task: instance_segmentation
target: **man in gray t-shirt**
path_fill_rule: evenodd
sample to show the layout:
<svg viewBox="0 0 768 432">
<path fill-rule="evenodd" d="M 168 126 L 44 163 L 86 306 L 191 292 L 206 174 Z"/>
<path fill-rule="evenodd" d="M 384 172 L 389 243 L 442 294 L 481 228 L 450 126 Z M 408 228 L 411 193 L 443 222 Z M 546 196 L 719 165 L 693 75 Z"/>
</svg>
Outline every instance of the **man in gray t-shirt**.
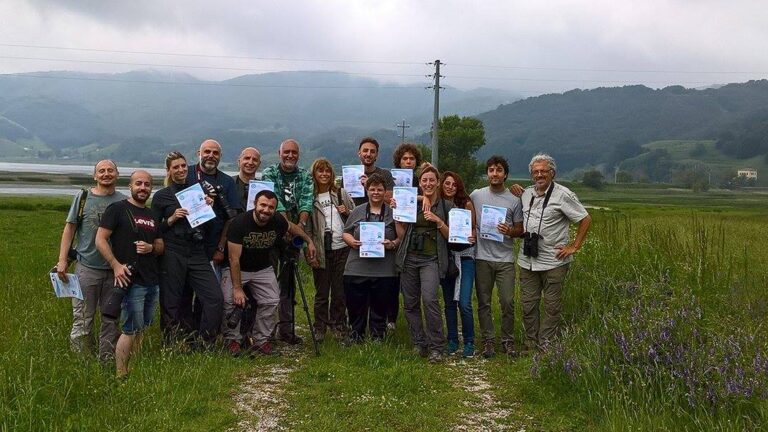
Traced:
<svg viewBox="0 0 768 432">
<path fill-rule="evenodd" d="M 84 195 L 80 190 L 74 198 L 68 214 L 62 235 L 56 271 L 60 279 L 67 281 L 68 253 L 70 246 L 74 244 L 77 255 L 77 265 L 75 270 L 83 293 L 84 300 L 72 298 L 73 314 L 73 325 L 70 336 L 72 350 L 76 352 L 88 352 L 93 344 L 92 334 L 93 320 L 97 307 L 101 307 L 106 302 L 110 292 L 114 285 L 113 272 L 110 266 L 103 258 L 95 247 L 95 235 L 98 229 L 101 216 L 109 205 L 126 198 L 123 194 L 114 190 L 119 175 L 116 165 L 110 160 L 102 160 L 95 165 L 94 172 L 95 186 L 88 189 Z M 99 340 L 99 360 L 108 361 L 114 356 L 115 344 L 120 333 L 116 321 L 102 316 Z M 78 220 L 78 212 L 82 198 L 85 199 L 81 221 Z"/>
<path fill-rule="evenodd" d="M 501 342 L 505 353 L 512 356 L 517 354 L 514 344 L 513 330 L 514 324 L 514 293 L 515 273 L 513 239 L 519 236 L 523 231 L 522 222 L 523 218 L 521 200 L 504 187 L 504 182 L 508 175 L 509 167 L 507 161 L 499 156 L 493 156 L 485 163 L 489 186 L 472 192 L 470 197 L 476 210 L 476 226 L 481 227 L 476 244 L 476 268 L 475 279 L 478 304 L 478 314 L 480 326 L 480 335 L 483 340 L 483 356 L 487 358 L 494 356 L 495 336 L 491 306 L 493 286 L 497 286 L 501 312 Z M 503 241 L 497 241 L 483 235 L 482 225 L 483 205 L 507 208 L 505 221 L 495 227 L 496 233 L 502 236 Z"/>
</svg>

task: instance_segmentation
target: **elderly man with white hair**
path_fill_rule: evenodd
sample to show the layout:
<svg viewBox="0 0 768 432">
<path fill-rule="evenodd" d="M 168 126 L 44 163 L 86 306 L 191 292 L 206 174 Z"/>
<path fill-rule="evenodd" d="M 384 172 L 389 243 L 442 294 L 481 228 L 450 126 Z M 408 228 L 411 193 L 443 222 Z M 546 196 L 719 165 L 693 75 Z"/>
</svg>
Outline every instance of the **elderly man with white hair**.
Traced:
<svg viewBox="0 0 768 432">
<path fill-rule="evenodd" d="M 591 217 L 573 192 L 554 181 L 556 174 L 556 162 L 551 156 L 544 154 L 536 154 L 528 166 L 534 184 L 526 189 L 522 196 L 524 227 L 523 240 L 517 262 L 520 271 L 521 294 L 525 335 L 525 351 L 543 348 L 559 334 L 562 310 L 562 294 L 563 284 L 573 255 L 583 246 L 591 221 Z M 574 241 L 569 241 L 569 228 L 572 223 L 579 224 Z M 544 310 L 540 319 L 540 308 Z"/>
</svg>

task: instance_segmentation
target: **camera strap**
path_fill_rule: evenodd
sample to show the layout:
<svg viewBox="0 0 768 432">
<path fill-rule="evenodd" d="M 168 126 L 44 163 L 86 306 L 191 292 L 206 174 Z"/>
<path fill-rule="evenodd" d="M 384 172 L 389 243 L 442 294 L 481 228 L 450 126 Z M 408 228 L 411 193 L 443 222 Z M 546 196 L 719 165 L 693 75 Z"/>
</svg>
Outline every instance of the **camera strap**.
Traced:
<svg viewBox="0 0 768 432">
<path fill-rule="evenodd" d="M 382 203 L 381 213 L 378 216 L 378 222 L 383 222 L 384 220 L 384 215 L 386 211 L 386 203 Z M 365 219 L 366 223 L 371 221 L 370 203 L 366 203 L 366 210 Z"/>
<path fill-rule="evenodd" d="M 542 205 L 541 213 L 538 227 L 537 234 L 540 234 L 544 211 L 552 195 L 555 184 L 554 180 L 550 185 L 545 195 L 544 201 Z M 528 232 L 528 224 L 529 222 L 533 204 L 536 197 L 535 193 L 533 193 L 530 200 L 529 205 L 528 217 L 526 221 L 525 231 Z"/>
</svg>

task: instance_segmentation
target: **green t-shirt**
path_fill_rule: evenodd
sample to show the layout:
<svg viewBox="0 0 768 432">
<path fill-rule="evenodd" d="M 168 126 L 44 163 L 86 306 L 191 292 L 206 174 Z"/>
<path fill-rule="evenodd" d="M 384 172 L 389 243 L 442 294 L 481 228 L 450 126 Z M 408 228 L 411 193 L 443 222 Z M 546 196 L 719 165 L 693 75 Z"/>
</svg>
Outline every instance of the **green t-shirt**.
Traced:
<svg viewBox="0 0 768 432">
<path fill-rule="evenodd" d="M 76 233 L 74 241 L 76 250 L 78 254 L 78 261 L 82 264 L 88 267 L 98 269 L 109 269 L 111 268 L 98 251 L 95 245 L 95 236 L 99 226 L 101 217 L 108 206 L 113 203 L 127 198 L 125 195 L 116 191 L 110 195 L 95 195 L 90 188 L 86 198 L 83 214 L 83 221 Z M 82 192 L 78 191 L 75 196 L 66 219 L 67 223 L 77 224 L 77 216 L 79 204 Z"/>
</svg>

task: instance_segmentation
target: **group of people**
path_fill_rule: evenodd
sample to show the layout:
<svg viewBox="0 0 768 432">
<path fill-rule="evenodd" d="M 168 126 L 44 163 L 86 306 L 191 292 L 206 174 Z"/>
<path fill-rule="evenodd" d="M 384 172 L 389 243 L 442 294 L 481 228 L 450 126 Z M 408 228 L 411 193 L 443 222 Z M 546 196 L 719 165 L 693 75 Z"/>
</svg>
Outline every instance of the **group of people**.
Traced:
<svg viewBox="0 0 768 432">
<path fill-rule="evenodd" d="M 198 151 L 197 163 L 191 167 L 179 151 L 167 154 L 165 187 L 154 194 L 150 208 L 146 205 L 152 191 L 152 175 L 140 169 L 131 175 L 128 198 L 115 190 L 119 169 L 110 159 L 98 162 L 94 169 L 95 186 L 75 195 L 64 227 L 56 271 L 63 281 L 73 258 L 84 299 L 73 299 L 73 325 L 70 338 L 73 351 L 89 351 L 95 310 L 102 309 L 98 349 L 100 360 L 115 359 L 118 377 L 127 376 L 130 356 L 140 347 L 143 330 L 150 325 L 159 301 L 164 343 L 185 345 L 194 350 L 212 350 L 220 333 L 228 353 L 275 354 L 274 342 L 303 343 L 295 331 L 294 313 L 298 262 L 302 255 L 312 270 L 315 290 L 313 336 L 320 342 L 331 334 L 345 344 L 382 340 L 396 324 L 402 295 L 403 309 L 415 353 L 437 364 L 448 354 L 475 355 L 475 339 L 472 291 L 476 290 L 482 356 L 492 358 L 497 347 L 491 304 L 495 287 L 501 308 L 501 350 L 509 356 L 519 355 L 513 332 L 515 277 L 519 268 L 525 338 L 521 345 L 523 352 L 544 348 L 559 333 L 562 305 L 562 287 L 572 256 L 584 243 L 591 219 L 572 191 L 554 182 L 557 166 L 552 156 L 536 154 L 529 165 L 533 185 L 525 189 L 517 185 L 506 188 L 509 166 L 503 157 L 493 156 L 486 161 L 487 186 L 468 193 L 460 176 L 422 161 L 418 146 L 402 142 L 393 153 L 393 166 L 413 169 L 412 186 L 419 188 L 416 223 L 394 221 L 393 212 L 398 203 L 393 197 L 394 180 L 391 172 L 376 165 L 380 144 L 369 136 L 359 142 L 358 157 L 365 170 L 361 178 L 364 196 L 354 198 L 337 182 L 333 165 L 325 158 L 316 159 L 308 169 L 299 165 L 299 142 L 290 138 L 280 144 L 277 163 L 264 169 L 261 180 L 273 183 L 274 190 L 260 190 L 249 203 L 249 186 L 261 165 L 261 153 L 251 146 L 242 150 L 237 160 L 239 173 L 231 177 L 218 169 L 223 152 L 219 142 L 205 139 Z M 176 194 L 199 183 L 216 218 L 193 228 Z M 362 222 L 382 222 L 384 257 L 372 258 L 360 255 Z M 472 222 L 469 244 L 449 243 L 449 211 L 454 208 L 469 210 Z M 483 217 L 487 205 L 506 210 L 506 218 L 490 227 Z M 121 314 L 103 314 L 115 300 L 121 303 Z M 579 225 L 571 242 L 568 230 L 572 223 Z M 522 237 L 515 264 L 514 239 Z"/>
</svg>

